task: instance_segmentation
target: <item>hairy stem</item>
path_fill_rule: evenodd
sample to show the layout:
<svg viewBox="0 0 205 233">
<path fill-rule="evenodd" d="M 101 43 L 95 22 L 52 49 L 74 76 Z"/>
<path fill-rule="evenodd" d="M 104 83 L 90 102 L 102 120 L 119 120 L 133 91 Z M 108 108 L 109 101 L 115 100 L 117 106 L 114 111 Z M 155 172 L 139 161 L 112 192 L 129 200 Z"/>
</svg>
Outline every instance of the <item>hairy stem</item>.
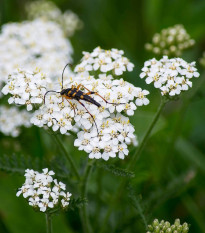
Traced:
<svg viewBox="0 0 205 233">
<path fill-rule="evenodd" d="M 81 190 L 81 194 L 82 198 L 86 198 L 87 194 L 87 185 L 89 176 L 92 170 L 92 168 L 94 161 L 91 161 L 89 164 L 89 161 L 86 167 L 82 183 Z M 91 233 L 92 231 L 87 211 L 87 206 L 84 204 L 81 210 L 81 218 L 83 226 L 83 229 L 85 233 Z"/>
<path fill-rule="evenodd" d="M 167 99 L 163 98 L 162 97 L 161 102 L 156 113 L 151 122 L 151 123 L 143 137 L 141 142 L 139 146 L 137 148 L 132 158 L 127 166 L 127 169 L 130 170 L 134 167 L 147 141 L 156 123 L 159 118 L 161 112 L 163 108 L 167 102 Z M 107 223 L 114 207 L 115 205 L 122 195 L 125 186 L 127 182 L 127 178 L 123 178 L 125 179 L 122 179 L 116 192 L 111 201 L 111 203 L 106 213 L 103 221 L 102 226 L 100 233 L 101 233 L 105 232 L 107 227 Z"/>
<path fill-rule="evenodd" d="M 51 214 L 49 213 L 44 214 L 46 215 L 46 223 L 47 233 L 52 233 L 52 227 Z"/>
<path fill-rule="evenodd" d="M 78 180 L 82 179 L 80 177 L 80 175 L 72 158 L 66 150 L 64 146 L 58 136 L 59 135 L 53 134 L 55 138 L 56 141 L 64 154 L 69 162 L 72 169 Z"/>
</svg>

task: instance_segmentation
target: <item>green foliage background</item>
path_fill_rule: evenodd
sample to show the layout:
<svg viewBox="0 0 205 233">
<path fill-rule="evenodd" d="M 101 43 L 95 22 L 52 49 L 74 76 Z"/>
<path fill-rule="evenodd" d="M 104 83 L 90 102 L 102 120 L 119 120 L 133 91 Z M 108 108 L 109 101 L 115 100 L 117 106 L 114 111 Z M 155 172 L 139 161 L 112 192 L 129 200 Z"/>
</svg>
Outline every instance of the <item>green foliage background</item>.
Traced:
<svg viewBox="0 0 205 233">
<path fill-rule="evenodd" d="M 198 233 L 205 233 L 205 103 L 205 76 L 205 72 L 198 62 L 205 48 L 205 0 L 199 0 L 95 0 L 55 0 L 54 2 L 63 10 L 70 9 L 76 13 L 84 23 L 83 29 L 77 32 L 71 40 L 74 48 L 74 64 L 80 60 L 82 51 L 90 51 L 98 45 L 105 49 L 114 48 L 124 49 L 126 55 L 135 65 L 134 71 L 123 78 L 136 85 L 151 91 L 149 98 L 151 102 L 149 106 L 141 107 L 131 119 L 140 140 L 148 126 L 160 102 L 160 95 L 158 91 L 150 86 L 146 86 L 144 80 L 140 80 L 139 74 L 145 60 L 152 58 L 152 54 L 145 53 L 144 44 L 150 41 L 154 33 L 164 28 L 178 24 L 183 24 L 187 31 L 196 42 L 194 47 L 183 54 L 183 58 L 189 62 L 196 61 L 198 70 L 201 74 L 200 78 L 193 81 L 193 89 L 181 96 L 179 101 L 171 102 L 167 105 L 135 167 L 135 177 L 130 179 L 129 184 L 110 217 L 106 232 L 141 232 L 145 232 L 145 220 L 149 223 L 155 218 L 164 219 L 174 223 L 174 218 L 180 218 L 182 222 L 186 221 L 191 224 L 191 232 Z M 46 167 L 53 169 L 58 175 L 60 179 L 67 183 L 68 189 L 75 197 L 80 196 L 75 187 L 76 181 L 67 168 L 69 166 L 54 141 L 53 136 L 36 127 L 28 129 L 23 129 L 21 135 L 15 139 L 0 134 L 0 203 L 0 233 L 20 233 L 24 232 L 35 233 L 45 232 L 45 222 L 44 215 L 34 212 L 31 207 L 27 205 L 24 199 L 15 197 L 16 190 L 24 181 L 23 173 L 25 168 L 39 169 Z M 99 232 L 99 227 L 103 222 L 104 216 L 117 187 L 122 177 L 112 173 L 112 169 L 104 169 L 107 164 L 125 168 L 133 152 L 124 160 L 114 159 L 107 162 L 99 161 L 99 166 L 95 166 L 89 180 L 88 187 L 88 208 L 94 232 Z M 28 0 L 1 0 L 0 5 L 0 25 L 13 21 L 23 21 L 26 17 L 23 9 Z M 63 214 L 54 217 L 54 232 L 82 232 L 78 208 Z M 81 173 L 83 171 L 87 158 L 86 153 L 77 151 L 73 145 L 74 137 L 65 137 L 61 136 L 62 142 L 77 163 Z"/>
</svg>

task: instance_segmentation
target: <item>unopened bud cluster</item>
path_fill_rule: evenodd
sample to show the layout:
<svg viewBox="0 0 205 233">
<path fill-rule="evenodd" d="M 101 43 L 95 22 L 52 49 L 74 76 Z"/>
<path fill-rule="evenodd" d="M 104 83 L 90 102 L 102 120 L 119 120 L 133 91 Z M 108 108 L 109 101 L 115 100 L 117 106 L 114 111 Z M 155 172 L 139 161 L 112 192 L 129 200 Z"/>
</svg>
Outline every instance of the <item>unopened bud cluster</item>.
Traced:
<svg viewBox="0 0 205 233">
<path fill-rule="evenodd" d="M 180 56 L 184 50 L 194 45 L 195 41 L 194 40 L 190 38 L 190 36 L 186 31 L 183 25 L 175 25 L 175 26 L 164 29 L 159 33 L 155 34 L 152 39 L 152 43 L 147 43 L 145 46 L 146 50 L 150 51 L 157 55 L 179 56 Z"/>
<path fill-rule="evenodd" d="M 45 212 L 55 208 L 60 208 L 64 209 L 68 207 L 71 194 L 71 193 L 65 191 L 67 186 L 63 183 L 58 181 L 52 177 L 55 173 L 53 171 L 49 171 L 48 168 L 44 168 L 42 173 L 40 173 L 31 169 L 27 169 L 24 176 L 26 177 L 25 183 L 23 185 L 18 191 L 16 195 L 19 196 L 22 194 L 24 198 L 28 200 L 29 205 L 33 206 L 36 210 L 40 210 L 41 212 Z"/>
<path fill-rule="evenodd" d="M 172 226 L 168 221 L 161 220 L 160 223 L 158 219 L 155 219 L 151 225 L 148 225 L 148 229 L 147 233 L 185 233 L 189 232 L 189 227 L 187 223 L 180 224 L 180 220 L 178 219 L 177 218 Z"/>
<path fill-rule="evenodd" d="M 28 16 L 31 19 L 40 18 L 47 21 L 52 21 L 58 24 L 63 30 L 66 36 L 70 37 L 71 36 L 76 32 L 74 31 L 81 29 L 83 24 L 82 22 L 76 14 L 69 10 L 62 13 L 61 11 L 53 2 L 49 1 L 35 1 L 29 3 L 26 8 Z"/>
</svg>

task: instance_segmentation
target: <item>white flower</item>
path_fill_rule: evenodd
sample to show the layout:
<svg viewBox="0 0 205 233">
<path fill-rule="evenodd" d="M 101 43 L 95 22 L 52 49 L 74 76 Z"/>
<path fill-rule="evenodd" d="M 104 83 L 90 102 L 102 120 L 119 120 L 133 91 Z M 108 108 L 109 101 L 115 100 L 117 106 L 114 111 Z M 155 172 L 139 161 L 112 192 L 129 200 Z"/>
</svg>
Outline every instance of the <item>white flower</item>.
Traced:
<svg viewBox="0 0 205 233">
<path fill-rule="evenodd" d="M 117 115 L 112 114 L 112 118 L 108 118 L 102 122 L 99 129 L 100 133 L 99 136 L 94 133 L 94 130 L 91 131 L 91 133 L 83 132 L 82 131 L 78 133 L 78 137 L 73 144 L 79 148 L 79 150 L 83 150 L 89 154 L 89 158 L 93 159 L 97 159 L 101 158 L 105 160 L 116 157 L 118 155 L 119 158 L 124 159 L 124 155 L 128 155 L 128 150 L 126 145 L 130 145 L 137 138 L 134 134 L 134 127 L 129 123 L 129 119 L 118 113 Z"/>
<path fill-rule="evenodd" d="M 168 59 L 168 57 L 167 56 L 163 56 L 163 58 L 158 61 L 155 58 L 145 62 L 144 66 L 142 69 L 143 72 L 140 75 L 141 78 L 145 78 L 147 84 L 154 82 L 154 84 L 155 88 L 159 88 L 161 90 L 161 94 L 163 95 L 167 95 L 172 96 L 178 95 L 183 91 L 190 89 L 188 88 L 193 86 L 192 85 L 191 78 L 195 77 L 199 77 L 199 73 L 198 73 L 196 68 L 195 67 L 195 62 L 189 63 L 180 58 L 176 58 Z M 136 105 L 140 104 L 140 100 L 136 100 Z M 146 99 L 145 102 L 149 102 Z"/>
<path fill-rule="evenodd" d="M 2 92 L 3 94 L 7 95 L 8 93 L 12 95 L 9 100 L 10 104 L 14 102 L 16 104 L 25 105 L 23 104 L 27 105 L 27 109 L 28 111 L 32 110 L 33 106 L 33 104 L 42 104 L 43 102 L 43 98 L 46 91 L 46 87 L 49 83 L 49 79 L 46 78 L 45 74 L 38 72 L 36 73 L 20 69 L 17 69 L 14 73 L 9 76 L 7 84 L 3 87 Z"/>
<path fill-rule="evenodd" d="M 24 110 L 20 110 L 16 107 L 12 107 L 0 106 L 0 132 L 8 136 L 17 137 L 20 133 L 20 126 L 29 127 L 31 126 L 30 122 L 31 114 Z"/>
<path fill-rule="evenodd" d="M 119 154 L 119 158 L 124 159 L 125 155 L 128 155 L 128 151 L 129 152 L 127 148 L 127 146 L 124 142 L 122 145 L 121 143 L 118 147 Z"/>
<path fill-rule="evenodd" d="M 128 145 L 132 144 L 137 145 L 136 137 L 134 134 L 134 128 L 129 121 L 128 116 L 133 115 L 138 106 L 147 105 L 149 101 L 146 96 L 150 93 L 121 79 L 114 80 L 111 74 L 101 74 L 94 76 L 90 75 L 88 67 L 97 65 L 97 69 L 117 72 L 128 70 L 132 70 L 133 66 L 123 55 L 123 51 L 115 49 L 107 50 L 103 50 L 98 47 L 91 53 L 84 52 L 84 56 L 80 65 L 76 67 L 78 73 L 70 75 L 65 74 L 64 81 L 63 90 L 75 90 L 78 97 L 81 92 L 81 98 L 73 97 L 69 98 L 60 94 L 62 90 L 61 85 L 55 83 L 55 88 L 49 89 L 49 80 L 42 75 L 39 75 L 39 72 L 35 73 L 38 78 L 34 78 L 34 73 L 29 72 L 30 88 L 27 96 L 24 95 L 27 84 L 24 80 L 27 76 L 27 71 L 23 71 L 23 78 L 21 74 L 11 75 L 12 80 L 5 87 L 4 93 L 11 92 L 13 102 L 27 105 L 28 101 L 31 105 L 35 102 L 35 106 L 41 106 L 38 110 L 34 112 L 31 122 L 35 125 L 41 127 L 46 126 L 52 128 L 53 131 L 58 131 L 62 134 L 68 135 L 72 132 L 78 133 L 74 145 L 80 149 L 86 151 L 91 159 L 98 159 L 102 158 L 106 160 L 115 157 L 125 158 L 122 154 L 126 155 L 126 150 L 119 151 L 119 148 L 124 147 L 124 143 Z M 34 101 L 30 103 L 32 98 L 36 96 L 39 90 L 41 90 L 41 103 Z M 99 61 L 103 61 L 105 67 L 101 64 L 98 68 Z M 41 84 L 40 77 L 44 77 L 43 80 L 45 83 Z M 114 67 L 111 65 L 119 63 L 119 67 Z M 83 65 L 82 72 L 79 72 L 79 67 Z M 42 105 L 43 98 L 45 101 Z M 14 95 L 17 91 L 18 95 Z"/>
<path fill-rule="evenodd" d="M 26 169 L 25 174 L 26 179 L 24 184 L 23 185 L 18 191 L 16 195 L 19 196 L 22 194 L 24 198 L 28 199 L 28 203 L 32 206 L 39 209 L 41 212 L 45 212 L 47 210 L 52 209 L 56 207 L 61 203 L 64 209 L 67 205 L 68 207 L 71 194 L 69 192 L 65 193 L 66 187 L 67 186 L 63 183 L 58 181 L 52 177 L 55 173 L 53 171 L 49 171 L 48 168 L 44 168 L 46 169 L 43 169 L 43 173 L 40 173 L 31 169 Z"/>
<path fill-rule="evenodd" d="M 40 70 L 47 74 L 50 79 L 57 81 L 65 64 L 72 61 L 72 54 L 73 50 L 71 45 L 61 29 L 56 23 L 47 21 L 41 19 L 37 19 L 32 21 L 25 21 L 21 23 L 10 23 L 3 25 L 0 35 L 0 89 L 5 81 L 7 83 L 7 78 L 10 73 L 14 70 L 19 67 L 23 67 L 24 69 L 33 70 L 37 67 Z M 24 98 L 26 100 L 26 92 Z M 12 89 L 12 82 L 10 87 Z M 32 88 L 29 84 L 29 88 Z"/>
<path fill-rule="evenodd" d="M 99 47 L 97 47 L 91 53 L 85 52 L 80 64 L 75 68 L 75 72 L 79 72 L 92 71 L 100 70 L 101 72 L 106 73 L 112 70 L 114 74 L 118 76 L 118 75 L 122 75 L 126 70 L 131 71 L 132 71 L 134 66 L 126 57 L 122 56 L 125 53 L 121 50 L 114 49 L 108 50 L 104 50 Z"/>
</svg>

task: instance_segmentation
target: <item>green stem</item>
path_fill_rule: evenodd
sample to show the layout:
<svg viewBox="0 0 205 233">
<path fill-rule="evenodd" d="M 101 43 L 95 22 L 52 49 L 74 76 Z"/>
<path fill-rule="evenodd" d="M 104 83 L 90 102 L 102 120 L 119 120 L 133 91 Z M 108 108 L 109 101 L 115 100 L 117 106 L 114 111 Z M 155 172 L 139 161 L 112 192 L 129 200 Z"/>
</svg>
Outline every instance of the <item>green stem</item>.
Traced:
<svg viewBox="0 0 205 233">
<path fill-rule="evenodd" d="M 149 137 L 151 132 L 155 125 L 158 119 L 163 108 L 168 101 L 167 99 L 162 97 L 161 102 L 155 115 L 151 123 L 143 137 L 141 142 L 139 146 L 137 148 L 134 154 L 127 167 L 128 170 L 130 170 L 134 167 L 136 163 L 139 158 L 140 154 L 142 151 Z M 105 232 L 107 225 L 107 223 L 114 207 L 116 202 L 119 200 L 123 192 L 125 186 L 127 182 L 127 178 L 125 178 L 121 180 L 121 183 L 120 183 L 115 195 L 113 197 L 111 201 L 111 203 L 105 216 L 103 222 L 102 227 L 100 233 L 101 233 Z"/>
<path fill-rule="evenodd" d="M 50 213 L 46 213 L 45 216 L 46 214 L 46 223 L 47 233 L 52 233 L 52 228 L 51 215 Z"/>
<path fill-rule="evenodd" d="M 89 176 L 92 170 L 92 166 L 94 162 L 95 161 L 91 161 L 89 164 L 89 161 L 86 167 L 85 172 L 85 173 L 82 183 L 81 190 L 81 194 L 82 198 L 86 198 L 87 194 L 87 185 Z M 92 232 L 91 226 L 90 224 L 88 215 L 87 210 L 87 206 L 84 204 L 81 210 L 81 218 L 83 226 L 83 229 L 85 233 L 89 233 Z"/>
<path fill-rule="evenodd" d="M 160 115 L 162 110 L 167 102 L 168 102 L 167 99 L 162 97 L 160 104 L 154 117 L 152 120 L 152 121 L 149 127 L 144 135 L 140 144 L 137 148 L 129 163 L 127 167 L 127 169 L 131 170 L 136 163 L 139 158 L 140 155 L 142 150 L 143 150 L 144 146 L 145 146 L 150 134 L 151 134 L 152 130 L 156 123 Z"/>
<path fill-rule="evenodd" d="M 71 156 L 69 155 L 64 146 L 59 138 L 56 134 L 53 134 L 53 137 L 54 135 L 56 141 L 64 154 L 69 162 L 73 171 L 79 181 L 81 179 L 80 176 L 80 175 Z"/>
</svg>

